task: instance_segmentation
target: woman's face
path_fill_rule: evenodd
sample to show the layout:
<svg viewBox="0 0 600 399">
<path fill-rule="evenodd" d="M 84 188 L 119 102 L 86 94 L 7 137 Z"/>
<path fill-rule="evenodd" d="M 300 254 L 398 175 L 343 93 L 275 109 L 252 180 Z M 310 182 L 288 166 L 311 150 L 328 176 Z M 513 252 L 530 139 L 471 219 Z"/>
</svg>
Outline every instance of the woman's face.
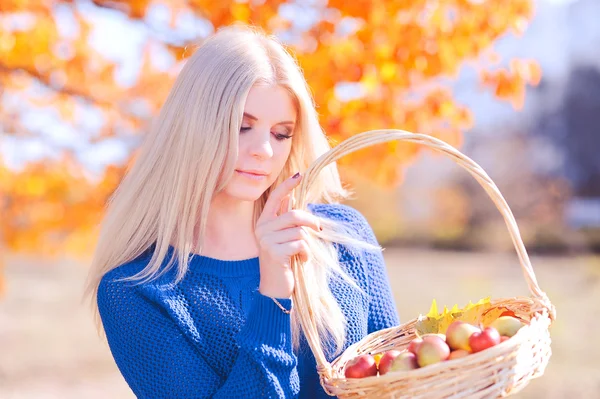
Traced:
<svg viewBox="0 0 600 399">
<path fill-rule="evenodd" d="M 290 154 L 296 119 L 296 111 L 289 93 L 283 88 L 279 86 L 253 86 L 249 92 L 245 105 L 244 114 L 239 137 L 239 154 L 233 178 L 224 190 L 227 195 L 246 201 L 255 201 L 272 185 L 281 172 Z"/>
</svg>

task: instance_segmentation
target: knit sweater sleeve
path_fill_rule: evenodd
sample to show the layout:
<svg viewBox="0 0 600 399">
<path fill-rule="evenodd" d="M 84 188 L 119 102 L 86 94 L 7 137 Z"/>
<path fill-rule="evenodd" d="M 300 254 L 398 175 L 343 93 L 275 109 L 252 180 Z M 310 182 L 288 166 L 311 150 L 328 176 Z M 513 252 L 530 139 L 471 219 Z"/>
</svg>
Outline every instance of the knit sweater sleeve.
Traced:
<svg viewBox="0 0 600 399">
<path fill-rule="evenodd" d="M 211 348 L 203 348 L 202 332 L 190 327 L 198 339 L 189 339 L 172 319 L 130 283 L 110 281 L 105 275 L 100 284 L 97 297 L 99 310 L 110 350 L 123 377 L 138 398 L 236 398 L 241 397 L 290 398 L 298 397 L 299 389 L 299 379 L 297 371 L 297 358 L 292 350 L 290 316 L 281 311 L 273 301 L 259 293 L 254 297 L 248 317 L 236 337 L 239 348 L 238 355 L 228 375 L 222 378 L 206 359 L 205 351 Z M 292 300 L 282 299 L 279 303 L 289 308 Z"/>
<path fill-rule="evenodd" d="M 363 251 L 366 278 L 369 297 L 368 324 L 368 334 L 391 327 L 400 325 L 398 312 L 391 286 L 383 255 L 380 251 Z M 335 211 L 342 213 L 342 220 L 346 223 L 352 226 L 358 238 L 375 245 L 380 245 L 372 228 L 362 213 L 350 206 L 338 204 Z"/>
</svg>

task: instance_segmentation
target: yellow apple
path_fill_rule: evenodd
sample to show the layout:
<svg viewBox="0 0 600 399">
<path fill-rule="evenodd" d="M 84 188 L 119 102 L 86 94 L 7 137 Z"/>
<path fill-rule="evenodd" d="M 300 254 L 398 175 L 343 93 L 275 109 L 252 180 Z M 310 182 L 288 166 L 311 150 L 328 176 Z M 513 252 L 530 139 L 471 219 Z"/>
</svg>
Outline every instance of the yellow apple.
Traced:
<svg viewBox="0 0 600 399">
<path fill-rule="evenodd" d="M 491 327 L 495 328 L 501 336 L 505 336 L 510 337 L 514 336 L 519 329 L 523 326 L 523 323 L 519 320 L 513 317 L 509 316 L 502 316 L 492 322 Z"/>
<path fill-rule="evenodd" d="M 452 350 L 456 350 L 461 349 L 467 351 L 471 351 L 471 348 L 469 344 L 469 339 L 472 334 L 476 332 L 482 332 L 478 327 L 462 321 L 455 321 L 447 328 L 446 335 L 446 341 Z"/>
</svg>

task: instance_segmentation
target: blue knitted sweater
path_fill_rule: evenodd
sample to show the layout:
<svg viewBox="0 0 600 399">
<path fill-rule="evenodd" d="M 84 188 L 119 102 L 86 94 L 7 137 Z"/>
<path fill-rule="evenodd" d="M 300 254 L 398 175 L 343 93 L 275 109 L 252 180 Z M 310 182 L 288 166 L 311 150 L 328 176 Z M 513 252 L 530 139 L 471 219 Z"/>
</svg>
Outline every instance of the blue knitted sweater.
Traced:
<svg viewBox="0 0 600 399">
<path fill-rule="evenodd" d="M 268 297 L 258 292 L 260 278 L 258 258 L 232 261 L 219 260 L 196 254 L 192 255 L 188 272 L 180 283 L 173 286 L 174 268 L 157 280 L 144 284 L 112 281 L 117 278 L 133 275 L 143 269 L 150 260 L 152 246 L 137 258 L 110 271 L 100 281 L 97 298 L 99 310 L 109 347 L 118 368 L 134 394 L 140 398 L 304 398 L 309 399 L 330 398 L 320 385 L 315 358 L 302 334 L 298 353 L 292 349 L 290 315 L 286 314 Z M 399 319 L 382 254 L 335 244 L 342 266 L 366 293 L 366 297 L 342 280 L 331 280 L 330 287 L 348 321 L 346 348 L 371 332 L 398 325 Z M 361 213 L 347 205 L 309 204 L 308 210 L 318 216 L 351 223 L 357 236 L 372 243 L 377 243 L 372 230 Z M 288 309 L 292 307 L 292 299 L 279 299 L 280 303 Z M 171 246 L 165 264 L 174 250 Z M 334 359 L 326 354 L 329 362 Z"/>
</svg>

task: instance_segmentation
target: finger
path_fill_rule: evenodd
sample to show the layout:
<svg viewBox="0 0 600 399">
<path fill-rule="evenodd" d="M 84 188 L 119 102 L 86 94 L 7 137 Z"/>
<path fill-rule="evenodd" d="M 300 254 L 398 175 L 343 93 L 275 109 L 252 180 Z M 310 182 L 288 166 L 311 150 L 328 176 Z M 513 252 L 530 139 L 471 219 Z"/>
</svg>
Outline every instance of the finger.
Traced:
<svg viewBox="0 0 600 399">
<path fill-rule="evenodd" d="M 309 227 L 317 231 L 321 231 L 320 222 L 316 216 L 309 212 L 300 209 L 296 209 L 285 213 L 269 223 L 269 230 L 275 231 L 297 226 L 304 226 Z"/>
<path fill-rule="evenodd" d="M 286 229 L 273 233 L 273 242 L 280 244 L 298 240 L 308 240 L 308 233 L 304 227 L 294 227 Z"/>
<path fill-rule="evenodd" d="M 303 261 L 308 261 L 309 257 L 310 250 L 307 243 L 303 240 L 297 240 L 293 241 L 281 244 L 281 251 L 287 256 L 291 257 L 298 254 Z"/>
<path fill-rule="evenodd" d="M 301 249 L 299 253 L 298 254 L 302 262 L 307 262 L 309 259 L 310 250 L 308 245 L 306 241 L 302 240 L 301 242 L 300 240 Z"/>
<path fill-rule="evenodd" d="M 277 211 L 280 209 L 283 198 L 288 194 L 298 185 L 302 178 L 302 177 L 299 173 L 287 179 L 275 188 L 270 194 L 266 202 L 261 215 L 261 219 L 266 219 L 268 220 L 277 217 Z"/>
<path fill-rule="evenodd" d="M 304 252 L 300 253 L 299 255 L 301 262 L 307 262 L 309 258 L 308 259 L 308 255 Z"/>
<path fill-rule="evenodd" d="M 280 211 L 279 209 L 278 215 L 280 215 L 288 211 L 289 202 L 290 200 L 291 194 L 287 194 L 282 201 L 281 204 Z"/>
</svg>

